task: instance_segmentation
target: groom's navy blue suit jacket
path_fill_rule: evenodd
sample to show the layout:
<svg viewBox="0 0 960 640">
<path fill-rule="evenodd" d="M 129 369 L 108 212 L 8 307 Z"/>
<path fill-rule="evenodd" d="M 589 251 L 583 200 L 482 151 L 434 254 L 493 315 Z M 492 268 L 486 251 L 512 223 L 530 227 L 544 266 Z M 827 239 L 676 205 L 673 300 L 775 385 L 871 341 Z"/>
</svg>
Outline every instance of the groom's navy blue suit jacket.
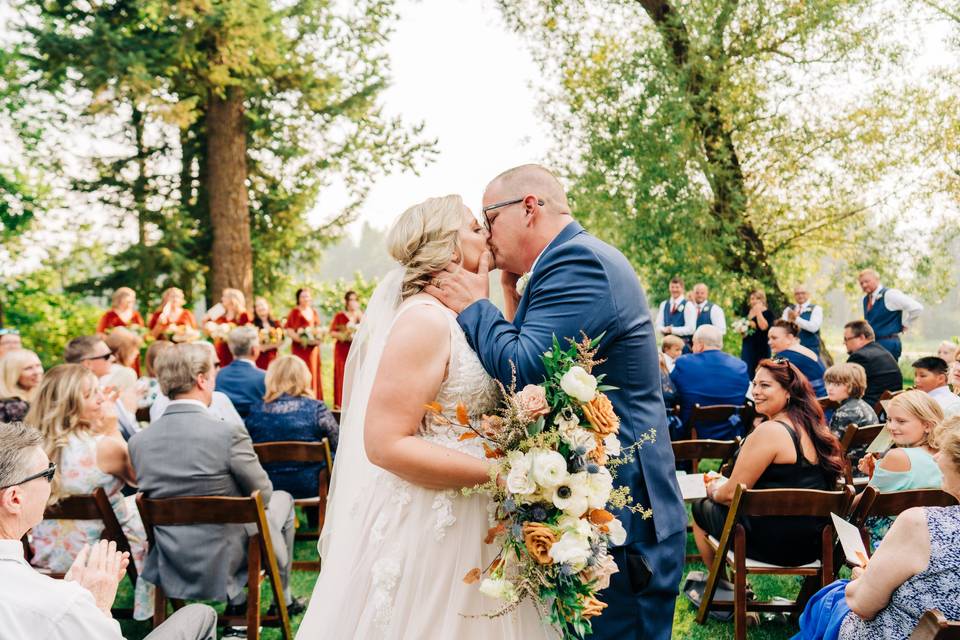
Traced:
<svg viewBox="0 0 960 640">
<path fill-rule="evenodd" d="M 629 486 L 634 502 L 653 509 L 652 521 L 626 511 L 618 515 L 628 533 L 627 542 L 658 542 L 685 529 L 687 520 L 675 473 L 675 462 L 666 423 L 653 322 L 644 292 L 629 262 L 619 251 L 585 232 L 577 222 L 571 222 L 544 250 L 531 273 L 513 322 L 508 322 L 494 305 L 485 299 L 472 304 L 459 315 L 459 323 L 488 373 L 508 386 L 512 378 L 511 361 L 516 367 L 518 385 L 539 384 L 545 379 L 541 355 L 551 347 L 554 334 L 565 345 L 565 338 L 580 339 L 581 330 L 594 339 L 604 333 L 597 358 L 606 359 L 593 373 L 607 375 L 603 382 L 619 389 L 607 392 L 621 421 L 619 437 L 624 447 L 634 443 L 648 430 L 655 430 L 656 442 L 646 444 L 634 455 L 635 462 L 617 467 L 617 484 Z"/>
</svg>

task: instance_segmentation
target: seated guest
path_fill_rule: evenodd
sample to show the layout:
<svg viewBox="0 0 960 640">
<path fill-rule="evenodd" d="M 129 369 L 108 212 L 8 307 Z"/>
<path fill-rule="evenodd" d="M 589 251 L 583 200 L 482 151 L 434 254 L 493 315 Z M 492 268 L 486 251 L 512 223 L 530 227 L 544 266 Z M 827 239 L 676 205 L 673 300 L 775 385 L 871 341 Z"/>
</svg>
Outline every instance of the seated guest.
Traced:
<svg viewBox="0 0 960 640">
<path fill-rule="evenodd" d="M 960 505 L 945 507 L 917 507 L 906 510 L 897 518 L 881 545 L 867 563 L 866 569 L 854 568 L 852 580 L 840 580 L 820 590 L 808 603 L 800 619 L 800 633 L 794 637 L 803 640 L 873 640 L 883 638 L 909 638 L 924 611 L 935 609 L 951 620 L 960 620 L 960 554 L 957 550 L 957 533 L 960 529 Z M 935 457 L 943 478 L 942 489 L 960 501 L 960 423 L 954 417 L 937 432 L 937 445 L 940 451 Z"/>
<path fill-rule="evenodd" d="M 960 413 L 960 398 L 952 392 L 947 384 L 949 372 L 949 368 L 946 362 L 937 356 L 927 356 L 919 359 L 912 363 L 915 374 L 915 388 L 925 392 L 939 404 L 945 416 L 949 417 Z"/>
<path fill-rule="evenodd" d="M 263 402 L 255 405 L 246 421 L 247 428 L 254 443 L 285 441 L 319 442 L 325 437 L 329 439 L 332 450 L 337 448 L 339 427 L 338 423 L 323 401 L 314 399 L 312 393 L 312 382 L 309 369 L 301 359 L 291 355 L 283 355 L 272 362 L 266 374 L 266 390 Z M 318 474 L 323 464 L 277 463 L 264 466 L 275 488 L 285 490 L 298 499 L 317 496 Z"/>
<path fill-rule="evenodd" d="M 22 344 L 21 337 L 18 330 L 13 328 L 0 328 L 0 357 L 2 357 L 8 353 L 22 348 Z"/>
<path fill-rule="evenodd" d="M 208 412 L 216 381 L 215 352 L 210 345 L 183 343 L 162 351 L 156 362 L 156 373 L 164 394 L 171 399 L 161 417 L 130 440 L 130 453 L 140 490 L 146 497 L 155 499 L 188 496 L 248 496 L 257 489 L 261 492 L 286 599 L 291 604 L 289 579 L 293 553 L 294 520 L 293 499 L 288 492 L 274 490 L 253 449 L 249 434 L 242 424 L 219 420 Z M 245 601 L 247 534 L 244 525 L 190 525 L 155 528 L 155 545 L 150 548 L 143 571 L 144 578 L 161 586 L 169 598 L 228 601 L 232 613 L 239 613 Z M 292 615 L 303 609 L 299 603 L 290 609 Z"/>
<path fill-rule="evenodd" d="M 50 461 L 57 465 L 59 472 L 51 481 L 51 505 L 68 495 L 88 494 L 98 487 L 103 488 L 131 545 L 133 560 L 138 568 L 142 568 L 147 545 L 145 531 L 132 496 L 124 497 L 121 492 L 125 484 L 136 484 L 126 444 L 118 431 L 116 418 L 104 415 L 104 398 L 95 376 L 81 365 L 67 364 L 53 367 L 46 375 L 25 422 L 38 430 L 43 439 L 43 448 Z M 84 546 L 96 543 L 103 532 L 103 522 L 95 520 L 59 520 L 42 520 L 33 529 L 32 544 L 34 555 L 30 562 L 35 566 L 59 573 L 66 572 Z M 153 595 L 150 585 L 139 579 L 135 589 L 134 615 L 136 619 L 146 619 L 153 615 Z"/>
<path fill-rule="evenodd" d="M 115 356 L 117 364 L 131 368 L 139 378 L 139 363 L 140 349 L 143 343 L 142 338 L 137 334 L 123 327 L 117 327 L 104 337 L 105 342 Z"/>
<path fill-rule="evenodd" d="M 43 366 L 35 352 L 23 349 L 12 351 L 0 358 L 0 422 L 15 422 L 23 419 L 37 393 L 43 377 Z"/>
<path fill-rule="evenodd" d="M 944 340 L 938 347 L 937 353 L 936 355 L 945 361 L 949 365 L 954 362 L 960 345 L 952 341 Z"/>
<path fill-rule="evenodd" d="M 137 375 L 132 368 L 118 365 L 114 365 L 108 375 L 101 379 L 100 384 L 106 394 L 115 399 L 113 404 L 117 419 L 119 432 L 126 441 L 141 428 L 136 416 L 139 392 Z"/>
<path fill-rule="evenodd" d="M 256 366 L 256 361 L 260 353 L 259 340 L 259 332 L 254 325 L 245 325 L 233 329 L 229 334 L 226 342 L 234 359 L 230 364 L 220 370 L 217 375 L 216 389 L 229 397 L 240 416 L 244 418 L 250 411 L 251 407 L 261 402 L 266 391 L 264 379 L 267 374 Z"/>
<path fill-rule="evenodd" d="M 866 387 L 866 375 L 862 366 L 848 362 L 834 365 L 826 370 L 824 378 L 828 398 L 839 404 L 830 418 L 829 427 L 840 440 L 850 425 L 861 427 L 878 424 L 879 420 L 873 408 L 861 399 Z M 847 454 L 854 464 L 862 458 L 868 445 L 861 445 L 848 450 Z M 855 467 L 853 473 L 855 477 L 862 477 L 862 473 Z"/>
<path fill-rule="evenodd" d="M 774 314 L 768 309 L 765 291 L 757 289 L 750 293 L 746 318 L 748 327 L 743 335 L 740 358 L 747 364 L 748 379 L 752 379 L 758 362 L 771 356 L 768 340 L 768 331 L 774 320 Z"/>
<path fill-rule="evenodd" d="M 207 408 L 209 414 L 217 419 L 235 424 L 243 424 L 243 419 L 239 414 L 228 396 L 220 391 L 213 391 L 211 403 Z M 158 420 L 163 414 L 171 400 L 161 391 L 150 408 L 150 418 L 152 423 Z M 215 366 L 220 367 L 213 344 L 206 342 L 197 342 L 196 344 L 212 352 Z"/>
<path fill-rule="evenodd" d="M 896 360 L 888 350 L 876 343 L 874 331 L 866 321 L 858 320 L 847 323 L 844 327 L 844 343 L 849 355 L 848 362 L 861 365 L 865 369 L 867 380 L 867 387 L 863 400 L 874 407 L 884 391 L 900 391 L 903 385 L 902 374 Z"/>
<path fill-rule="evenodd" d="M 820 357 L 820 331 L 823 321 L 823 308 L 809 302 L 810 293 L 805 285 L 799 285 L 794 288 L 795 304 L 787 306 L 784 310 L 781 318 L 786 321 L 794 322 L 799 328 L 798 337 L 801 345 L 806 347 Z"/>
<path fill-rule="evenodd" d="M 918 489 L 941 488 L 942 477 L 934 458 L 937 451 L 932 436 L 943 420 L 943 415 L 939 405 L 924 392 L 910 389 L 892 398 L 887 406 L 887 428 L 896 446 L 881 456 L 869 453 L 860 460 L 859 470 L 871 477 L 870 484 L 882 493 Z M 892 517 L 868 518 L 866 525 L 871 535 L 871 543 L 875 547 L 885 535 L 892 522 Z"/>
<path fill-rule="evenodd" d="M 769 330 L 768 339 L 772 353 L 776 356 L 787 360 L 795 365 L 806 376 L 812 387 L 816 397 L 821 398 L 827 395 L 823 377 L 824 373 L 824 367 L 820 362 L 818 354 L 801 344 L 799 338 L 799 328 L 794 322 L 778 319 Z"/>
<path fill-rule="evenodd" d="M 723 483 L 713 482 L 707 488 L 708 497 L 692 504 L 694 538 L 704 562 L 709 568 L 715 555 L 707 542 L 707 535 L 719 539 L 737 486 L 742 483 L 749 489 L 793 488 L 798 489 L 833 490 L 843 470 L 838 441 L 825 425 L 823 412 L 805 376 L 791 362 L 764 360 L 758 366 L 751 391 L 759 414 L 767 418 L 745 439 L 735 458 L 729 480 Z M 744 517 L 741 523 L 747 529 L 746 553 L 751 559 L 784 566 L 798 566 L 811 562 L 819 556 L 821 549 L 821 532 L 827 521 L 819 518 L 799 517 L 780 518 L 764 517 Z"/>
<path fill-rule="evenodd" d="M 22 424 L 0 423 L 0 629 L 4 638 L 58 640 L 77 639 L 122 640 L 121 627 L 110 615 L 118 584 L 123 578 L 129 558 L 127 554 L 116 551 L 115 543 L 94 540 L 91 546 L 81 546 L 68 569 L 66 578 L 58 580 L 37 572 L 26 562 L 21 538 L 33 527 L 40 524 L 51 493 L 51 482 L 61 471 L 50 462 L 43 448 L 43 439 L 37 431 Z M 207 605 L 193 604 L 179 610 L 147 636 L 147 640 L 215 640 L 217 613 Z"/>
<path fill-rule="evenodd" d="M 661 360 L 667 368 L 668 373 L 673 371 L 676 359 L 680 357 L 683 353 L 684 341 L 677 336 L 671 335 L 667 335 L 662 338 L 661 351 L 662 355 Z"/>
<path fill-rule="evenodd" d="M 661 389 L 668 420 L 667 426 L 670 434 L 671 440 L 679 440 L 684 438 L 683 425 L 676 411 L 677 407 L 677 395 L 676 390 L 670 377 L 670 372 L 667 365 L 667 360 L 668 356 L 664 353 L 660 353 L 659 362 L 661 385 Z"/>
<path fill-rule="evenodd" d="M 87 335 L 72 339 L 65 348 L 64 357 L 65 362 L 71 364 L 78 364 L 90 370 L 99 380 L 110 373 L 111 365 L 117 361 L 113 352 L 103 339 L 97 335 Z"/>
<path fill-rule="evenodd" d="M 690 433 L 690 416 L 695 404 L 703 406 L 722 404 L 743 405 L 750 384 L 744 362 L 722 351 L 722 337 L 717 328 L 711 325 L 703 325 L 694 332 L 693 353 L 678 358 L 670 377 L 675 387 L 680 408 L 680 418 L 686 434 Z M 716 424 L 697 424 L 697 439 L 729 439 L 742 434 L 743 428 L 737 415 L 728 420 Z"/>
<path fill-rule="evenodd" d="M 155 366 L 156 360 L 162 350 L 172 345 L 170 341 L 155 341 L 148 348 L 145 355 L 144 362 L 145 367 L 144 374 L 140 379 L 138 384 L 141 394 L 138 401 L 138 408 L 150 408 L 161 393 L 155 374 Z"/>
</svg>

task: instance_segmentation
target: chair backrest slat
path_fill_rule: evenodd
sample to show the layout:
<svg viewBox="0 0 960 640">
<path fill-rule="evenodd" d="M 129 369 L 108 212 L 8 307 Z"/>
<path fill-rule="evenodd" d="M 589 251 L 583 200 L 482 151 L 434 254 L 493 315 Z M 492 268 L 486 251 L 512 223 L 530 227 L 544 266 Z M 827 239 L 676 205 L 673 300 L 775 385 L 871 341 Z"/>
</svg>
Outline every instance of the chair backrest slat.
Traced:
<svg viewBox="0 0 960 640">
<path fill-rule="evenodd" d="M 939 489 L 921 489 L 882 493 L 877 491 L 875 487 L 868 485 L 862 495 L 850 518 L 851 523 L 859 527 L 863 527 L 867 518 L 877 516 L 896 517 L 906 510 L 913 507 L 943 507 L 957 505 L 957 500 L 953 496 Z"/>
<path fill-rule="evenodd" d="M 960 621 L 949 621 L 939 610 L 928 610 L 923 614 L 913 632 L 910 636 L 908 640 L 960 640 Z"/>
<path fill-rule="evenodd" d="M 801 489 L 765 489 L 744 491 L 739 508 L 740 515 L 755 516 L 783 516 L 829 517 L 832 512 L 842 517 L 846 516 L 855 494 L 853 488 L 848 485 L 838 491 L 828 491 Z"/>
<path fill-rule="evenodd" d="M 84 494 L 65 497 L 56 504 L 45 509 L 44 515 L 44 519 L 94 520 L 102 520 L 102 515 L 95 499 L 92 494 Z"/>
<path fill-rule="evenodd" d="M 148 499 L 141 494 L 137 494 L 137 504 L 145 519 L 150 521 L 151 526 L 172 526 L 206 524 L 245 524 L 258 522 L 257 502 L 259 490 L 249 497 L 182 497 L 163 499 Z"/>
<path fill-rule="evenodd" d="M 696 403 L 691 412 L 689 422 L 690 427 L 694 428 L 698 425 L 704 423 L 719 422 L 727 420 L 732 416 L 741 412 L 745 407 L 741 405 L 714 405 L 702 406 Z"/>
<path fill-rule="evenodd" d="M 702 439 L 700 440 L 680 440 L 671 442 L 676 460 L 697 460 L 709 458 L 727 460 L 733 456 L 739 445 L 739 440 L 718 440 Z"/>
<path fill-rule="evenodd" d="M 259 459 L 262 464 L 285 462 L 326 463 L 326 448 L 323 442 L 282 441 L 278 442 L 258 443 L 254 445 L 254 449 Z"/>
<path fill-rule="evenodd" d="M 885 428 L 885 424 L 881 423 L 872 425 L 862 426 L 851 424 L 847 426 L 841 439 L 841 454 L 845 455 L 851 448 L 870 444 L 881 432 Z"/>
</svg>

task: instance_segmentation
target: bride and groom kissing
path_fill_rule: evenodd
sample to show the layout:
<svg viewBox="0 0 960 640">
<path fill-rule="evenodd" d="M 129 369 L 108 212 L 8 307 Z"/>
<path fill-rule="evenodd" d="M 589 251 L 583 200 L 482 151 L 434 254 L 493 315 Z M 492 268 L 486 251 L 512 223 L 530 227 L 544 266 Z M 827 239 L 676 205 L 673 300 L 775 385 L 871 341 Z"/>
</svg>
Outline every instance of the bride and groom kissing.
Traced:
<svg viewBox="0 0 960 640">
<path fill-rule="evenodd" d="M 429 199 L 404 211 L 387 235 L 388 252 L 400 265 L 378 285 L 353 344 L 347 366 L 340 440 L 320 548 L 323 566 L 297 637 L 306 640 L 321 638 L 556 638 L 557 634 L 528 599 L 504 615 L 495 615 L 499 604 L 460 579 L 473 567 L 490 566 L 495 552 L 482 539 L 490 524 L 489 496 L 461 491 L 489 480 L 489 464 L 477 439 L 458 438 L 424 406 L 434 402 L 448 410 L 462 403 L 474 424 L 498 407 L 499 383 L 538 384 L 544 379 L 542 356 L 556 338 L 602 337 L 597 358 L 605 361 L 596 369 L 615 390 L 608 392 L 621 422 L 619 437 L 625 448 L 653 428 L 657 436 L 617 470 L 617 483 L 628 486 L 635 502 L 653 510 L 649 519 L 626 509 L 617 514 L 627 533 L 626 543 L 611 550 L 619 570 L 599 596 L 608 608 L 592 621 L 595 638 L 669 638 L 685 553 L 686 515 L 676 481 L 662 398 L 653 322 L 643 290 L 629 262 L 619 251 L 588 234 L 571 216 L 564 190 L 554 175 L 540 165 L 523 165 L 500 174 L 486 188 L 479 222 L 458 196 Z M 502 312 L 488 300 L 489 269 L 500 268 L 506 311 Z"/>
</svg>

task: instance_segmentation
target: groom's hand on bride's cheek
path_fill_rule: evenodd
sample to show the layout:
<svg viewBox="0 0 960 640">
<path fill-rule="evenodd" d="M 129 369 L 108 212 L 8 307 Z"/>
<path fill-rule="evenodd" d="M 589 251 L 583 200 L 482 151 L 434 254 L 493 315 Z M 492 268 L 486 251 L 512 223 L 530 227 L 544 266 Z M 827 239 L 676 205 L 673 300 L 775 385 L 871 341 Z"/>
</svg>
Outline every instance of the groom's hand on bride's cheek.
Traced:
<svg viewBox="0 0 960 640">
<path fill-rule="evenodd" d="M 457 263 L 449 263 L 442 272 L 438 273 L 423 290 L 434 296 L 454 312 L 459 313 L 478 300 L 489 298 L 489 272 L 492 261 L 492 255 L 488 252 L 484 252 L 479 259 L 478 273 L 474 274 L 464 269 Z"/>
</svg>

